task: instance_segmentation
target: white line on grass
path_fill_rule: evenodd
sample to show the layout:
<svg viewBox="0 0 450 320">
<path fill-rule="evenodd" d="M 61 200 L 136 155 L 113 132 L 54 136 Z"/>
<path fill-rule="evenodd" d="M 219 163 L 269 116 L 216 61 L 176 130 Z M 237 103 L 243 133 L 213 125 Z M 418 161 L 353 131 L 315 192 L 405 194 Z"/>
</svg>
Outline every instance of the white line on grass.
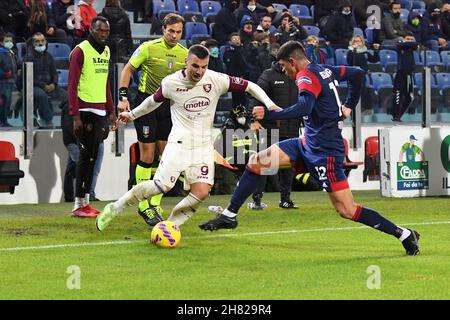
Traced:
<svg viewBox="0 0 450 320">
<path fill-rule="evenodd" d="M 370 227 L 364 226 L 359 226 L 357 227 L 324 228 L 297 230 L 290 230 L 268 231 L 248 233 L 237 233 L 217 234 L 202 236 L 191 236 L 183 237 L 183 239 L 196 239 L 219 238 L 236 237 L 255 236 L 277 234 L 300 233 L 316 232 L 335 231 L 342 231 L 360 229 L 370 229 Z M 98 242 L 86 243 L 88 242 L 69 244 L 60 244 L 36 246 L 15 247 L 7 248 L 0 248 L 0 251 L 13 251 L 36 250 L 48 249 L 63 248 L 77 247 L 102 246 L 132 244 L 143 243 L 150 241 L 148 240 L 121 240 L 105 242 Z M 438 225 L 450 224 L 450 221 L 436 221 L 432 222 L 404 223 L 398 225 L 402 226 Z"/>
</svg>

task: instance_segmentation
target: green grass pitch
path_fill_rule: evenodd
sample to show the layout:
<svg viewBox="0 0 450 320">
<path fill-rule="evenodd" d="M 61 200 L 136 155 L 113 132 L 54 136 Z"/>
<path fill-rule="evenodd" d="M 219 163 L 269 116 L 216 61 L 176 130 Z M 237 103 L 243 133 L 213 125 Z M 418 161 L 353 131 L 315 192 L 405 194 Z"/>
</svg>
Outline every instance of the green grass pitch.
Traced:
<svg viewBox="0 0 450 320">
<path fill-rule="evenodd" d="M 394 222 L 420 231 L 420 256 L 408 257 L 399 241 L 393 237 L 341 218 L 334 212 L 326 194 L 322 192 L 294 193 L 293 198 L 300 208 L 296 210 L 278 209 L 278 193 L 271 193 L 264 195 L 264 202 L 270 206 L 262 211 L 251 211 L 246 208 L 240 212 L 238 229 L 211 233 L 200 230 L 197 225 L 213 216 L 206 209 L 208 205 L 226 205 L 230 196 L 211 196 L 194 217 L 181 227 L 182 241 L 177 249 L 161 249 L 149 244 L 150 230 L 131 207 L 102 233 L 95 229 L 95 220 L 70 217 L 71 203 L 54 204 L 0 206 L 0 299 L 119 299 L 186 300 L 270 299 L 450 299 L 450 203 L 448 198 L 389 199 L 380 197 L 378 192 L 354 192 L 356 201 L 377 210 Z M 181 198 L 163 198 L 164 217 Z M 107 202 L 93 203 L 100 210 Z"/>
</svg>

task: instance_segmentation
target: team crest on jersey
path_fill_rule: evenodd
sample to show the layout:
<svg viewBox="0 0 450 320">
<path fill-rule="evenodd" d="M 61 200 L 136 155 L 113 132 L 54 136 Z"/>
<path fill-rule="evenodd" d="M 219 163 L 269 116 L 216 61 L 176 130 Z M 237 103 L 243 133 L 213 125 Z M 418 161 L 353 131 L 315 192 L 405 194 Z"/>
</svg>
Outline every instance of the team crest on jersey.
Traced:
<svg viewBox="0 0 450 320">
<path fill-rule="evenodd" d="M 307 76 L 303 76 L 298 79 L 297 80 L 297 85 L 299 85 L 304 82 L 307 84 L 312 84 L 312 80 L 308 77 Z"/>
<path fill-rule="evenodd" d="M 212 85 L 210 84 L 206 84 L 204 85 L 203 86 L 203 87 L 206 93 L 209 93 L 211 91 L 212 87 Z"/>
</svg>

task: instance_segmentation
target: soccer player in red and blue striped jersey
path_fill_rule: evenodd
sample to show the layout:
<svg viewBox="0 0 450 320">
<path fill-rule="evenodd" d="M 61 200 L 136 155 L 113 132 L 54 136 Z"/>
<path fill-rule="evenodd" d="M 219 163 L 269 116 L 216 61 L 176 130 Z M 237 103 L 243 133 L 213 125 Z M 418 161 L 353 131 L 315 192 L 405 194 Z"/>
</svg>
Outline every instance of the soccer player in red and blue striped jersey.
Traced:
<svg viewBox="0 0 450 320">
<path fill-rule="evenodd" d="M 247 168 L 231 198 L 229 205 L 220 215 L 198 226 L 204 230 L 212 230 L 237 227 L 237 214 L 239 209 L 258 184 L 261 174 L 274 174 L 278 168 L 290 166 L 294 162 L 298 161 L 303 163 L 307 170 L 318 179 L 323 188 L 327 191 L 332 204 L 341 217 L 362 223 L 398 238 L 404 246 L 407 255 L 417 255 L 419 251 L 418 241 L 420 234 L 416 231 L 400 227 L 390 221 L 374 210 L 355 203 L 344 172 L 343 165 L 345 154 L 345 149 L 342 135 L 343 121 L 358 104 L 365 71 L 357 67 L 335 66 L 322 65 L 311 63 L 307 58 L 303 47 L 299 42 L 289 41 L 280 48 L 277 58 L 287 76 L 295 79 L 299 90 L 299 96 L 296 104 L 286 109 L 280 109 L 268 110 L 263 107 L 255 107 L 253 113 L 255 119 L 279 120 L 303 117 L 305 128 L 305 139 L 295 138 L 277 143 L 258 153 L 249 160 Z M 348 94 L 344 103 L 341 103 L 336 87 L 339 81 L 348 81 Z"/>
</svg>

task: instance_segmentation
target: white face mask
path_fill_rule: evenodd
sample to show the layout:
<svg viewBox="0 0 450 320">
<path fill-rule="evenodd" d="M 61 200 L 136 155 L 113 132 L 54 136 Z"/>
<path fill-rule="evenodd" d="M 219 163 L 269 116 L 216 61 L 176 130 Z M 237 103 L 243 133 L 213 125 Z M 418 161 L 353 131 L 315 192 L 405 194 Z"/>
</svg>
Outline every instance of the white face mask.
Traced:
<svg viewBox="0 0 450 320">
<path fill-rule="evenodd" d="M 236 119 L 239 124 L 243 126 L 246 124 L 246 118 L 244 117 L 240 117 Z"/>
<path fill-rule="evenodd" d="M 247 8 L 252 12 L 256 9 L 256 5 L 248 5 Z"/>
</svg>

